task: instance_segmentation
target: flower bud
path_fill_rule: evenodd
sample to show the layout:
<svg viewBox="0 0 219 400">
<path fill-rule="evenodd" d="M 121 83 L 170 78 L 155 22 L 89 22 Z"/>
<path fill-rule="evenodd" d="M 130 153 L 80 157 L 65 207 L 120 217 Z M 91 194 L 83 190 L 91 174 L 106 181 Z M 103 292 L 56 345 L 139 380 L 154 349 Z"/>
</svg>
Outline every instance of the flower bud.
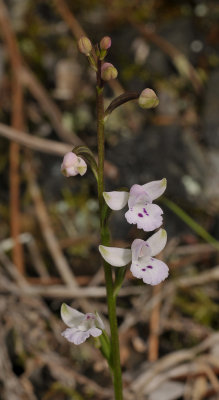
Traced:
<svg viewBox="0 0 219 400">
<path fill-rule="evenodd" d="M 141 93 L 138 100 L 140 107 L 145 108 L 154 108 L 159 104 L 159 100 L 156 94 L 152 89 L 146 88 Z"/>
<path fill-rule="evenodd" d="M 102 38 L 100 42 L 100 49 L 102 50 L 106 50 L 110 48 L 111 46 L 111 38 L 108 36 L 106 36 Z"/>
<path fill-rule="evenodd" d="M 92 44 L 90 40 L 86 37 L 84 36 L 79 39 L 78 44 L 79 51 L 87 56 L 89 55 L 92 49 Z"/>
<path fill-rule="evenodd" d="M 101 78 L 106 81 L 108 81 L 117 77 L 118 73 L 117 69 L 110 63 L 104 63 L 101 68 Z"/>
<path fill-rule="evenodd" d="M 87 170 L 87 166 L 85 162 L 82 158 L 77 156 L 76 154 L 72 152 L 67 152 L 69 153 L 65 154 L 63 161 L 61 165 L 61 171 L 66 177 L 75 176 L 79 174 L 81 175 L 81 176 L 85 174 Z"/>
</svg>

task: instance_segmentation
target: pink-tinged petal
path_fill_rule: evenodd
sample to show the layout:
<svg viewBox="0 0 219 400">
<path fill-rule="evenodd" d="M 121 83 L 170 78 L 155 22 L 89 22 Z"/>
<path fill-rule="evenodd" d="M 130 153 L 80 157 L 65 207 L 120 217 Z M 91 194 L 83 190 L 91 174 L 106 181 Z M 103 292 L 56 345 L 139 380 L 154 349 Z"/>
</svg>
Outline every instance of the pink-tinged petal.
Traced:
<svg viewBox="0 0 219 400">
<path fill-rule="evenodd" d="M 85 161 L 80 157 L 77 157 L 78 161 L 77 159 L 77 169 L 78 173 L 82 176 L 86 173 L 87 169 L 87 165 Z"/>
<path fill-rule="evenodd" d="M 84 319 L 85 318 L 85 314 L 82 313 L 64 303 L 63 303 L 61 307 L 61 317 L 64 323 L 68 326 L 72 328 L 75 328 L 79 326 Z"/>
<path fill-rule="evenodd" d="M 69 328 L 62 332 L 62 336 L 64 336 L 68 341 L 73 343 L 76 345 L 78 345 L 84 342 L 85 342 L 86 339 L 89 338 L 90 334 L 89 331 L 85 331 L 85 332 L 79 330 L 75 328 Z"/>
<path fill-rule="evenodd" d="M 106 262 L 113 266 L 120 267 L 127 265 L 131 260 L 132 258 L 132 254 L 130 249 L 126 249 L 111 247 L 100 245 L 99 248 L 99 250 L 102 256 Z"/>
<path fill-rule="evenodd" d="M 151 255 L 151 251 L 148 244 L 143 240 L 139 239 L 135 239 L 132 244 L 131 246 L 132 256 L 132 261 L 137 261 L 139 258 L 140 257 L 150 256 Z"/>
<path fill-rule="evenodd" d="M 165 178 L 161 179 L 163 180 L 153 181 L 148 183 L 142 186 L 143 188 L 148 194 L 151 197 L 152 201 L 157 198 L 161 196 L 164 192 L 166 190 L 167 182 Z"/>
<path fill-rule="evenodd" d="M 143 279 L 143 282 L 154 286 L 160 283 L 168 277 L 169 270 L 168 267 L 163 261 L 151 257 L 149 258 L 148 258 L 146 264 L 145 262 L 143 266 L 143 263 L 133 262 L 131 266 L 131 271 L 133 275 L 134 276 L 140 279 Z"/>
<path fill-rule="evenodd" d="M 133 207 L 132 207 L 126 212 L 125 216 L 127 220 L 128 223 L 133 224 L 137 224 L 138 229 L 142 229 L 147 232 L 154 230 L 158 228 L 162 225 L 163 221 L 162 215 L 163 213 L 162 209 L 157 205 L 153 204 L 149 204 L 145 205 L 137 205 Z"/>
<path fill-rule="evenodd" d="M 106 203 L 109 207 L 110 209 L 115 210 L 121 210 L 126 205 L 128 201 L 129 193 L 124 191 L 114 191 L 110 192 L 103 192 L 103 195 Z"/>
<path fill-rule="evenodd" d="M 78 158 L 75 153 L 71 152 L 67 152 L 69 153 L 66 153 L 63 159 L 63 163 L 62 164 L 65 168 L 70 166 L 76 163 L 77 163 L 77 158 Z"/>
<path fill-rule="evenodd" d="M 140 264 L 136 261 L 133 261 L 131 265 L 130 269 L 134 277 L 138 278 L 139 279 L 143 278 L 142 277 L 142 273 Z"/>
<path fill-rule="evenodd" d="M 146 242 L 150 247 L 151 251 L 151 256 L 154 256 L 158 254 L 162 251 L 166 244 L 167 240 L 167 234 L 165 230 L 163 229 L 161 229 L 158 231 L 149 238 Z"/>
<path fill-rule="evenodd" d="M 138 204 L 145 204 L 153 202 L 150 196 L 145 189 L 140 185 L 136 184 L 131 187 L 130 192 L 128 203 L 128 204 L 130 208 Z"/>
<path fill-rule="evenodd" d="M 97 337 L 101 335 L 102 334 L 102 330 L 94 327 L 89 329 L 89 334 L 94 337 Z"/>
<path fill-rule="evenodd" d="M 78 173 L 76 169 L 74 168 L 76 167 L 68 167 L 64 169 L 62 169 L 62 173 L 67 177 L 74 176 L 78 175 Z"/>
<path fill-rule="evenodd" d="M 163 261 L 156 259 L 152 257 L 150 260 L 150 263 L 145 266 L 146 271 L 142 271 L 142 276 L 143 282 L 154 286 L 160 283 L 165 280 L 168 276 L 169 272 L 169 268 L 168 267 Z M 142 270 L 144 269 L 143 267 Z"/>
</svg>

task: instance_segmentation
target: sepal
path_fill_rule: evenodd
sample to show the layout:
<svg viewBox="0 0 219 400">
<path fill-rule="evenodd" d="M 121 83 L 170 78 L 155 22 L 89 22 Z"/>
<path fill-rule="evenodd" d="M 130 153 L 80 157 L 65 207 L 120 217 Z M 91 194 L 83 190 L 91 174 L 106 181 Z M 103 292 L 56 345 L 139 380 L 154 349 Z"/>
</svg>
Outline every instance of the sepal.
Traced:
<svg viewBox="0 0 219 400">
<path fill-rule="evenodd" d="M 102 256 L 106 262 L 113 266 L 118 267 L 122 267 L 126 265 L 130 262 L 132 258 L 130 249 L 126 249 L 111 247 L 100 245 L 99 250 Z"/>
<path fill-rule="evenodd" d="M 82 156 L 85 161 L 89 164 L 96 179 L 98 182 L 98 169 L 97 165 L 93 152 L 86 146 L 77 146 L 72 150 L 76 155 L 81 156 Z"/>
<path fill-rule="evenodd" d="M 111 192 L 103 192 L 103 196 L 106 203 L 109 207 L 110 209 L 115 210 L 120 210 L 125 207 L 128 201 L 129 195 L 129 193 L 125 191 L 113 191 Z"/>
</svg>

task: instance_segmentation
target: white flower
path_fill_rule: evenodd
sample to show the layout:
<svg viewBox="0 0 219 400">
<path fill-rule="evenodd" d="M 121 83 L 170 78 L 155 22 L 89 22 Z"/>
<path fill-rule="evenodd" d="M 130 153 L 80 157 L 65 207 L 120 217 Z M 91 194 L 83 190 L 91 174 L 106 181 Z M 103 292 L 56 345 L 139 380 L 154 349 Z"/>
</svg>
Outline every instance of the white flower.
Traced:
<svg viewBox="0 0 219 400">
<path fill-rule="evenodd" d="M 64 303 L 63 303 L 61 307 L 61 317 L 64 322 L 68 327 L 62 334 L 68 341 L 78 345 L 82 343 L 91 336 L 96 337 L 100 336 L 102 333 L 103 328 L 104 330 L 104 325 L 98 313 L 95 314 L 91 313 L 84 314 L 71 307 Z"/>
<path fill-rule="evenodd" d="M 164 229 L 160 229 L 147 240 L 135 239 L 132 244 L 131 249 L 126 249 L 111 247 L 104 246 L 100 245 L 99 250 L 102 256 L 106 262 L 113 266 L 117 267 L 121 267 L 127 265 L 131 260 L 131 271 L 134 277 L 144 280 L 142 282 L 152 285 L 157 285 L 168 277 L 168 266 L 164 262 L 153 257 L 160 253 L 166 245 L 167 237 L 166 231 Z"/>
<path fill-rule="evenodd" d="M 103 195 L 106 202 L 109 207 L 113 210 L 119 210 L 123 208 L 128 203 L 129 210 L 126 212 L 125 217 L 128 223 L 133 224 L 137 224 L 138 228 L 148 232 L 158 228 L 162 225 L 163 221 L 162 215 L 163 213 L 162 209 L 157 205 L 152 203 L 155 199 L 161 196 L 164 192 L 166 188 L 166 178 L 158 181 L 153 181 L 143 185 L 136 184 L 132 186 L 129 193 L 124 191 L 120 191 L 104 192 Z"/>
<path fill-rule="evenodd" d="M 81 175 L 81 176 L 85 174 L 87 170 L 87 165 L 85 161 L 80 157 L 78 157 L 75 153 L 71 152 L 67 152 L 69 153 L 65 154 L 63 161 L 61 165 L 61 171 L 66 177 L 75 176 L 79 174 Z"/>
</svg>

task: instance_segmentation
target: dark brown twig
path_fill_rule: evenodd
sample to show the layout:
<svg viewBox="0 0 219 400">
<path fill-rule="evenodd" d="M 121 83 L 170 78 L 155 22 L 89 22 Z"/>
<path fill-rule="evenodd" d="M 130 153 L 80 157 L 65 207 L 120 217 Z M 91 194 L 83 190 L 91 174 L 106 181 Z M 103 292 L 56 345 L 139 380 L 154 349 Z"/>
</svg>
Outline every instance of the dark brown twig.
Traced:
<svg viewBox="0 0 219 400">
<path fill-rule="evenodd" d="M 24 128 L 24 124 L 23 103 L 24 99 L 22 86 L 19 79 L 19 72 L 21 65 L 21 59 L 16 39 L 11 26 L 8 12 L 3 0 L 0 0 L 0 21 L 1 29 L 6 46 L 8 50 L 12 73 L 12 126 L 19 130 Z M 15 245 L 13 249 L 13 260 L 20 272 L 24 273 L 24 263 L 22 247 L 18 239 L 20 231 L 20 197 L 19 188 L 20 184 L 19 167 L 19 158 L 20 148 L 17 143 L 12 142 L 10 145 L 10 155 L 9 153 L 10 165 L 9 177 L 10 183 L 10 212 L 11 219 L 10 223 L 12 236 L 15 242 Z"/>
</svg>

